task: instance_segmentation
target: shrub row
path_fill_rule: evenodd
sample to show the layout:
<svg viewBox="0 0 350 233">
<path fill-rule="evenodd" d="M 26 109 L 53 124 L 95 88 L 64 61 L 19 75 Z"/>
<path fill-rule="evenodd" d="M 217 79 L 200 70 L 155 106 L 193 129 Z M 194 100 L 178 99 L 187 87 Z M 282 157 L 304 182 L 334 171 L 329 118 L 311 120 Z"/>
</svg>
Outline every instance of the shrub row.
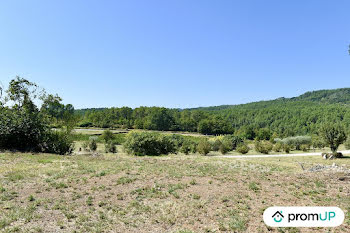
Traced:
<svg viewBox="0 0 350 233">
<path fill-rule="evenodd" d="M 124 145 L 124 150 L 130 154 L 134 154 L 139 156 L 146 155 L 157 155 L 181 152 L 185 154 L 194 153 L 198 152 L 203 155 L 207 155 L 211 151 L 219 151 L 223 154 L 226 154 L 227 152 L 237 148 L 240 153 L 246 153 L 249 151 L 249 147 L 245 144 L 242 139 L 235 136 L 221 136 L 209 139 L 203 137 L 203 138 L 188 137 L 174 134 L 170 135 L 163 134 L 151 132 L 130 132 L 126 137 Z"/>
</svg>

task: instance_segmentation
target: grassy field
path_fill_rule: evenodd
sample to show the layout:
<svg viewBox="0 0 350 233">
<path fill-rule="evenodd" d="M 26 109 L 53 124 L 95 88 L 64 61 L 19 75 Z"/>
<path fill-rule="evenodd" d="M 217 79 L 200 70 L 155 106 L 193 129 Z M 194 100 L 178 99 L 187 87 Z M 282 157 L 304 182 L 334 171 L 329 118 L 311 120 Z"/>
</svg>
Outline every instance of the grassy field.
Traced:
<svg viewBox="0 0 350 233">
<path fill-rule="evenodd" d="M 307 168 L 320 164 L 338 164 L 350 169 L 350 157 L 326 162 L 319 157 L 305 157 L 240 159 L 208 157 L 196 155 L 173 155 L 157 157 L 136 157 L 124 154 L 119 146 L 119 154 L 104 154 L 98 157 L 80 155 L 70 156 L 61 156 L 45 154 L 0 154 L 0 229 L 4 232 L 176 232 L 180 233 L 199 232 L 350 232 L 350 179 L 338 179 L 349 175 L 343 173 L 326 171 L 318 172 L 308 172 L 301 169 L 300 162 Z M 334 229 L 316 228 L 269 228 L 262 222 L 262 214 L 265 208 L 273 205 L 316 206 L 338 206 L 346 212 L 346 218 L 343 225 Z"/>
</svg>

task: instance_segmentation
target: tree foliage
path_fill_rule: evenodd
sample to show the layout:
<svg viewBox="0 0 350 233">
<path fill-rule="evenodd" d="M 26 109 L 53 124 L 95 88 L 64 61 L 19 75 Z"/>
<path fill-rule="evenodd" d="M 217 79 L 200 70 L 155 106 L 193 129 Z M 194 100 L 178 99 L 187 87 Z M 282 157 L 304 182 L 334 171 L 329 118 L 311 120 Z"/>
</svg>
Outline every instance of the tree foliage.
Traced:
<svg viewBox="0 0 350 233">
<path fill-rule="evenodd" d="M 329 123 L 327 124 L 322 125 L 320 132 L 321 136 L 326 143 L 331 149 L 334 154 L 336 153 L 339 146 L 341 144 L 347 139 L 343 126 L 338 123 L 333 123 L 335 124 Z"/>
<path fill-rule="evenodd" d="M 16 79 L 11 80 L 8 89 L 6 90 L 7 96 L 0 98 L 2 99 L 0 107 L 0 149 L 26 151 L 35 151 L 62 154 L 72 153 L 73 143 L 68 132 L 56 132 L 51 130 L 48 116 L 45 112 L 41 112 L 34 102 L 38 100 L 44 95 L 39 90 L 37 85 L 27 80 L 17 76 Z"/>
</svg>

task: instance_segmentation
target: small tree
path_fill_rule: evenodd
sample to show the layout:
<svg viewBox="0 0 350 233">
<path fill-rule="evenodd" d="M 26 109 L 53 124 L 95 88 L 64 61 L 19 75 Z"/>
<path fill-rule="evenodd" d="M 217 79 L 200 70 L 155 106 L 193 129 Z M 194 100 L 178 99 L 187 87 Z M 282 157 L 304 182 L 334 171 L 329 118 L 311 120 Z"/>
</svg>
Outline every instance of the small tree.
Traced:
<svg viewBox="0 0 350 233">
<path fill-rule="evenodd" d="M 331 148 L 333 154 L 336 154 L 338 148 L 340 144 L 341 144 L 347 139 L 344 128 L 339 124 L 323 124 L 320 130 L 320 134 L 323 139 L 327 145 Z"/>
</svg>

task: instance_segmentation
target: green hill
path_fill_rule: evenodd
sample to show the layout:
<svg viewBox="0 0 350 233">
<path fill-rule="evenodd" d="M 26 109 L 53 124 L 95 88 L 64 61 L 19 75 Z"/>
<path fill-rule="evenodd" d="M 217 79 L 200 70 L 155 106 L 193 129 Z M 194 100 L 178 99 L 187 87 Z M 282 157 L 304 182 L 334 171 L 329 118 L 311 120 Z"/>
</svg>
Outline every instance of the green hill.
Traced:
<svg viewBox="0 0 350 233">
<path fill-rule="evenodd" d="M 350 88 L 341 88 L 343 89 L 325 90 L 308 92 L 297 97 L 289 98 L 279 98 L 274 100 L 254 102 L 245 104 L 235 105 L 227 105 L 186 109 L 171 109 L 156 107 L 141 107 L 133 109 L 127 107 L 117 108 L 106 108 L 78 110 L 78 114 L 82 116 L 81 126 L 114 127 L 134 128 L 154 130 L 169 130 L 198 132 L 206 134 L 220 134 L 237 133 L 244 134 L 248 132 L 252 132 L 256 133 L 262 128 L 266 128 L 272 132 L 280 136 L 286 136 L 312 134 L 317 133 L 319 126 L 326 122 L 337 122 L 341 123 L 348 129 L 350 129 L 350 109 L 348 104 L 350 103 Z"/>
<path fill-rule="evenodd" d="M 299 96 L 290 98 L 281 97 L 277 99 L 273 100 L 253 102 L 244 104 L 234 105 L 225 105 L 205 107 L 195 108 L 190 109 L 192 110 L 206 110 L 210 111 L 217 110 L 222 110 L 234 108 L 263 108 L 268 107 L 272 105 L 279 104 L 286 104 L 294 102 L 312 102 L 322 104 L 350 104 L 350 88 L 340 88 L 338 89 L 313 91 L 307 92 Z"/>
</svg>

